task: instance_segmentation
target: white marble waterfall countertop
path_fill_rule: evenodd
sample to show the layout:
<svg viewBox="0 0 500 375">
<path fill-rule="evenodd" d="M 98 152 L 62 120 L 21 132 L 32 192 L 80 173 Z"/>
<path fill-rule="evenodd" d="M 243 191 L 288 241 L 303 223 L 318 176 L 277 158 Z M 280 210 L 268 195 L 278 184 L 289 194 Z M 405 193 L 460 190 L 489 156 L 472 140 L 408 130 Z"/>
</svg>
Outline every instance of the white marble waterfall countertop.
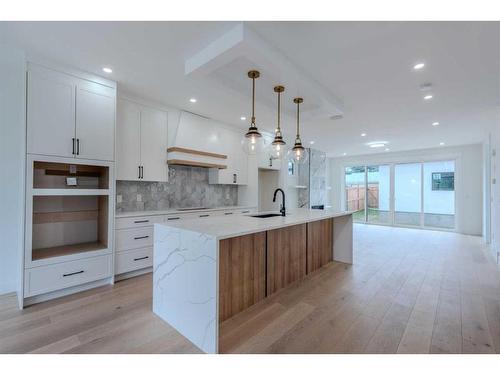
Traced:
<svg viewBox="0 0 500 375">
<path fill-rule="evenodd" d="M 296 209 L 288 212 L 285 217 L 280 216 L 265 218 L 258 218 L 247 215 L 230 215 L 217 217 L 185 219 L 181 221 L 161 223 L 155 225 L 172 227 L 177 229 L 186 230 L 214 237 L 218 240 L 228 238 L 280 228 L 324 219 L 350 215 L 354 212 L 352 211 L 316 210 L 306 209 Z"/>
</svg>

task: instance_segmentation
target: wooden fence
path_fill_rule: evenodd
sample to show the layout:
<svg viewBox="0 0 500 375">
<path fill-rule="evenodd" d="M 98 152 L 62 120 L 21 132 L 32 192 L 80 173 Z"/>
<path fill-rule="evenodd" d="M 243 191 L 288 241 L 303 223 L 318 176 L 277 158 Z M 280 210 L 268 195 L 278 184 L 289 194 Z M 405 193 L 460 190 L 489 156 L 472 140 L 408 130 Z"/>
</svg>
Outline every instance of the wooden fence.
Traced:
<svg viewBox="0 0 500 375">
<path fill-rule="evenodd" d="M 365 201 L 365 184 L 361 184 L 353 185 L 355 184 L 346 186 L 345 195 L 346 193 L 346 209 L 356 211 L 364 209 Z M 379 208 L 379 184 L 372 183 L 368 185 L 368 208 Z"/>
</svg>

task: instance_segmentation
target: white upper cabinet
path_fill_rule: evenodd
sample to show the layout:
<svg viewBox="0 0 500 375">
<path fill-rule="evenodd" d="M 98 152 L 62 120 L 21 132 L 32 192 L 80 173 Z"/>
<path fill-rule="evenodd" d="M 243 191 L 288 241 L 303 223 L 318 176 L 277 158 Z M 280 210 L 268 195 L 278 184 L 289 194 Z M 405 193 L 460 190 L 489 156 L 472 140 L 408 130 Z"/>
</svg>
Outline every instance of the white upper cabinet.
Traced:
<svg viewBox="0 0 500 375">
<path fill-rule="evenodd" d="M 76 128 L 77 150 L 77 157 L 86 159 L 105 160 L 110 161 L 114 160 L 115 128 L 115 90 L 111 88 L 96 83 L 88 82 L 82 82 L 77 85 L 76 98 Z"/>
<path fill-rule="evenodd" d="M 116 89 L 111 87 L 72 75 L 59 72 L 33 64 L 29 64 L 27 96 L 27 153 L 87 159 L 114 161 L 115 105 Z"/>
<path fill-rule="evenodd" d="M 141 180 L 146 181 L 167 181 L 167 128 L 168 120 L 166 112 L 144 107 L 141 112 L 141 168 Z"/>
<path fill-rule="evenodd" d="M 116 168 L 116 180 L 139 180 L 140 176 L 140 148 L 141 144 L 140 140 L 141 134 L 140 124 L 141 118 L 141 109 L 139 105 L 130 101 L 118 99 L 117 104 L 117 129 L 116 133 L 117 139 Z"/>
<path fill-rule="evenodd" d="M 27 107 L 27 147 L 28 153 L 69 157 L 74 157 L 75 137 L 75 83 L 73 78 L 47 69 L 35 67 L 28 72 Z"/>
<path fill-rule="evenodd" d="M 144 106 L 126 99 L 119 99 L 117 106 L 117 180 L 142 181 L 153 181 L 166 182 L 168 178 L 167 153 L 167 142 L 168 116 L 167 112 L 150 107 Z"/>
</svg>

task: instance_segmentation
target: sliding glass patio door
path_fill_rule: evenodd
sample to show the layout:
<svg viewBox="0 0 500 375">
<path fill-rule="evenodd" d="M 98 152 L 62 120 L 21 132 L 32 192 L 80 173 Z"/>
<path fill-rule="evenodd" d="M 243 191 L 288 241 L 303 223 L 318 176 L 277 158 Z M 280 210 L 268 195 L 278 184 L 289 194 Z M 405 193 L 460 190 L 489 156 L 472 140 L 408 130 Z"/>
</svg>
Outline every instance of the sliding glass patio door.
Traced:
<svg viewBox="0 0 500 375">
<path fill-rule="evenodd" d="M 386 165 L 379 165 L 375 166 L 367 166 L 367 195 L 366 199 L 367 211 L 367 222 L 381 224 L 391 224 L 392 220 L 390 199 L 391 201 L 391 181 L 390 166 Z"/>
<path fill-rule="evenodd" d="M 394 170 L 394 222 L 396 225 L 411 226 L 421 226 L 422 197 L 422 186 L 421 182 L 422 168 L 422 163 L 413 163 L 411 164 L 396 164 Z"/>
<path fill-rule="evenodd" d="M 386 165 L 360 165 L 345 168 L 344 175 L 345 190 L 344 194 L 346 210 L 354 211 L 353 220 L 357 222 L 379 224 L 440 229 L 455 229 L 455 160 L 426 162 L 401 163 Z"/>
</svg>

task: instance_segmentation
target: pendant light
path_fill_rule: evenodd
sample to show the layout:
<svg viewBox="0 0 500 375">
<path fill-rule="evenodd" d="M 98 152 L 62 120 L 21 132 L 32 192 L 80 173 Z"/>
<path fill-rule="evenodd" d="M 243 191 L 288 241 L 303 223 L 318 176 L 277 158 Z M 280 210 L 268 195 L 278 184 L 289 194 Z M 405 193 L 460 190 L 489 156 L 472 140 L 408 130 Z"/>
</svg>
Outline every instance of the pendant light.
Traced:
<svg viewBox="0 0 500 375">
<path fill-rule="evenodd" d="M 297 97 L 293 101 L 297 106 L 297 118 L 296 137 L 294 147 L 289 151 L 288 156 L 289 159 L 300 164 L 305 163 L 308 159 L 308 154 L 307 150 L 303 146 L 300 137 L 300 104 L 303 103 L 303 98 Z"/>
<path fill-rule="evenodd" d="M 277 126 L 274 139 L 272 143 L 272 150 L 271 154 L 273 158 L 277 159 L 281 159 L 283 157 L 285 150 L 285 146 L 286 144 L 283 138 L 280 125 L 280 107 L 281 99 L 280 101 L 281 94 L 286 89 L 282 86 L 274 86 L 274 92 L 276 92 L 278 96 L 277 105 L 278 103 L 277 116 Z"/>
<path fill-rule="evenodd" d="M 250 127 L 241 142 L 243 149 L 246 153 L 250 155 L 254 155 L 260 153 L 264 146 L 264 140 L 255 123 L 255 79 L 259 78 L 260 74 L 257 70 L 253 70 L 248 72 L 248 76 L 252 81 L 252 114 Z"/>
</svg>

